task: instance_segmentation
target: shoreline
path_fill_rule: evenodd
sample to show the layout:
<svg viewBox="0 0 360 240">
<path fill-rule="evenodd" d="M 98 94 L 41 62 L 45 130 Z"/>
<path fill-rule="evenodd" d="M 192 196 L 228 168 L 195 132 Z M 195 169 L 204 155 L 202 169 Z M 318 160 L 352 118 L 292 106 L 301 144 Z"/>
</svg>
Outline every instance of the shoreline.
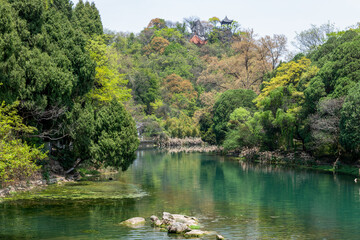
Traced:
<svg viewBox="0 0 360 240">
<path fill-rule="evenodd" d="M 304 153 L 300 153 L 297 157 L 294 153 L 290 153 L 291 157 L 287 155 L 274 151 L 275 152 L 256 152 L 249 148 L 245 153 L 241 153 L 238 157 L 228 155 L 229 158 L 235 161 L 249 163 L 286 167 L 290 167 L 300 169 L 304 169 L 326 173 L 340 174 L 352 176 L 356 178 L 360 176 L 360 166 L 356 165 L 351 165 L 342 163 L 335 166 L 327 162 L 316 161 Z M 73 182 L 82 178 L 92 177 L 95 175 L 89 174 L 78 174 L 83 176 L 75 176 L 76 174 L 66 176 L 61 174 L 51 174 L 49 180 L 39 176 L 35 179 L 28 181 L 26 181 L 0 188 L 0 203 L 4 197 L 5 198 L 14 193 L 31 191 L 36 188 L 45 188 L 50 185 L 67 183 L 68 182 Z M 221 148 L 217 146 L 180 146 L 176 147 L 164 147 L 159 149 L 165 150 L 170 153 L 187 152 L 214 152 L 221 155 Z M 104 175 L 109 174 L 114 172 L 107 169 L 103 169 L 98 172 Z"/>
<path fill-rule="evenodd" d="M 60 185 L 64 183 L 70 182 L 74 182 L 76 180 L 72 178 L 67 178 L 64 176 L 58 175 L 54 175 L 48 180 L 44 179 L 40 179 L 23 182 L 18 183 L 11 185 L 5 187 L 0 189 L 0 203 L 2 199 L 7 197 L 14 193 L 25 192 L 30 191 L 36 188 L 45 188 L 50 185 L 58 184 Z"/>
<path fill-rule="evenodd" d="M 317 160 L 304 152 L 296 153 L 283 154 L 275 151 L 273 152 L 253 152 L 253 150 L 247 150 L 248 152 L 243 155 L 241 154 L 237 157 L 231 157 L 240 162 L 248 162 L 258 164 L 278 166 L 298 168 L 299 169 L 306 169 L 320 172 L 324 172 L 336 174 L 348 175 L 352 176 L 356 178 L 360 176 L 360 166 L 356 164 L 351 165 L 338 162 L 336 165 L 333 163 Z"/>
</svg>

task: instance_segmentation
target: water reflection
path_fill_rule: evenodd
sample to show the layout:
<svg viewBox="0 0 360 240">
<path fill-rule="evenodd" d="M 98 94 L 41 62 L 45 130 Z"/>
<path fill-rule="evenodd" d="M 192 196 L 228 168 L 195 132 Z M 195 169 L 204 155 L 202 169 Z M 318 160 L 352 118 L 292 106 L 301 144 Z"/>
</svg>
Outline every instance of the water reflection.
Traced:
<svg viewBox="0 0 360 240">
<path fill-rule="evenodd" d="M 52 201 L 40 199 L 35 203 L 31 201 L 12 202 L 0 205 L 0 238 L 27 239 L 33 238 L 60 239 L 166 239 L 175 237 L 153 230 L 149 225 L 138 229 L 128 229 L 117 224 L 121 221 L 131 217 L 139 216 L 148 217 L 153 214 L 159 215 L 164 211 L 197 216 L 206 229 L 217 231 L 229 239 L 357 239 L 360 233 L 360 225 L 357 220 L 360 213 L 360 190 L 351 177 L 320 173 L 272 166 L 257 165 L 236 162 L 214 154 L 186 153 L 169 153 L 161 151 L 138 151 L 138 158 L 127 172 L 120 173 L 112 184 L 123 184 L 129 183 L 137 186 L 150 195 L 141 198 L 123 199 L 72 200 Z"/>
</svg>

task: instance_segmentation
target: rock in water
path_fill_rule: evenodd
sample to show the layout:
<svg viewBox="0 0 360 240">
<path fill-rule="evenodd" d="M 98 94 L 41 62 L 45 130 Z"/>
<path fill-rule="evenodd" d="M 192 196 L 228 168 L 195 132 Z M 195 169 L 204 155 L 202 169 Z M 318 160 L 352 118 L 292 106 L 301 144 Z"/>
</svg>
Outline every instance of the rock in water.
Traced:
<svg viewBox="0 0 360 240">
<path fill-rule="evenodd" d="M 131 227 L 137 227 L 141 226 L 145 224 L 145 219 L 141 217 L 136 217 L 129 219 L 120 223 L 123 225 L 125 225 Z"/>
<path fill-rule="evenodd" d="M 197 219 L 195 217 L 191 217 L 184 215 L 176 214 L 172 214 L 172 215 L 174 218 L 176 222 L 180 222 L 185 224 L 190 227 L 191 226 L 197 226 L 199 224 Z"/>
<path fill-rule="evenodd" d="M 167 212 L 163 212 L 163 216 L 162 225 L 170 225 L 175 222 L 175 218 L 172 216 L 173 215 Z"/>
<path fill-rule="evenodd" d="M 216 235 L 216 239 L 219 240 L 224 240 L 225 238 L 221 235 Z"/>
<path fill-rule="evenodd" d="M 157 216 L 153 215 L 150 217 L 150 220 L 153 222 L 151 223 L 157 227 L 161 226 L 162 222 Z"/>
<path fill-rule="evenodd" d="M 176 222 L 174 223 L 169 226 L 168 227 L 168 233 L 177 233 L 177 234 L 186 232 L 191 231 L 191 230 L 186 224 L 178 222 Z"/>
<path fill-rule="evenodd" d="M 193 237 L 197 238 L 201 237 L 205 235 L 208 235 L 209 233 L 205 231 L 197 230 L 192 230 L 190 231 L 185 233 L 184 236 L 187 238 L 193 238 Z"/>
<path fill-rule="evenodd" d="M 156 216 L 154 215 L 153 214 L 150 218 L 150 220 L 153 222 L 155 222 L 160 219 Z"/>
</svg>

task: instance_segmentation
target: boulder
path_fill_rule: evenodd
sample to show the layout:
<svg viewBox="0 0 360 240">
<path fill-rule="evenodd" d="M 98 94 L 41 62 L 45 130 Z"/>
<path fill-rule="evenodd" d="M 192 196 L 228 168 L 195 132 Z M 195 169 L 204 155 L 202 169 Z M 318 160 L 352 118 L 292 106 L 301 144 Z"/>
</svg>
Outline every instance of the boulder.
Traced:
<svg viewBox="0 0 360 240">
<path fill-rule="evenodd" d="M 154 226 L 158 227 L 162 225 L 162 221 L 160 220 L 159 219 L 157 216 L 153 215 L 150 217 L 150 219 L 153 225 L 156 225 Z"/>
<path fill-rule="evenodd" d="M 198 219 L 194 218 L 196 217 L 191 217 L 184 215 L 176 214 L 172 214 L 172 215 L 174 218 L 176 222 L 178 222 L 186 224 L 188 227 L 193 226 L 197 226 L 199 224 Z"/>
<path fill-rule="evenodd" d="M 162 221 L 160 220 L 156 220 L 154 223 L 154 224 L 156 227 L 160 227 L 162 225 Z"/>
<path fill-rule="evenodd" d="M 170 225 L 175 222 L 175 218 L 172 216 L 173 215 L 167 212 L 163 212 L 162 221 L 162 225 L 166 225 L 166 226 Z"/>
<path fill-rule="evenodd" d="M 160 219 L 156 216 L 154 215 L 153 214 L 150 218 L 150 220 L 153 222 L 155 222 Z"/>
<path fill-rule="evenodd" d="M 178 233 L 176 234 L 187 232 L 192 230 L 186 225 L 186 224 L 178 222 L 175 222 L 169 226 L 168 227 L 168 233 Z"/>
<path fill-rule="evenodd" d="M 145 224 L 145 219 L 141 217 L 136 217 L 129 219 L 120 223 L 123 225 L 124 225 L 132 227 L 137 227 L 141 226 Z"/>
<path fill-rule="evenodd" d="M 217 234 L 219 235 L 216 235 L 216 239 L 219 240 L 224 240 L 225 238 L 221 235 Z"/>
</svg>

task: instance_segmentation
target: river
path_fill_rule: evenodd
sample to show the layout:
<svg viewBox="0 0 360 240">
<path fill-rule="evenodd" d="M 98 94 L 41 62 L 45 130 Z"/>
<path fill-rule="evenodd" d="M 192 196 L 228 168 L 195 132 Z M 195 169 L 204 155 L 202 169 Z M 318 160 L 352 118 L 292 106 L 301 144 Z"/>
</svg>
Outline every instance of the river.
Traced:
<svg viewBox="0 0 360 240">
<path fill-rule="evenodd" d="M 138 158 L 127 171 L 112 176 L 114 181 L 103 180 L 98 182 L 68 185 L 58 192 L 54 191 L 53 195 L 59 194 L 58 198 L 39 192 L 35 198 L 19 195 L 18 200 L 6 201 L 0 204 L 0 239 L 172 239 L 179 238 L 155 230 L 149 225 L 134 229 L 119 225 L 120 222 L 129 218 L 140 216 L 147 218 L 154 214 L 160 216 L 163 211 L 189 215 L 197 217 L 206 230 L 216 231 L 227 239 L 360 239 L 360 184 L 354 183 L 352 177 L 296 169 L 240 163 L 222 156 L 208 153 L 171 153 L 153 150 L 137 151 Z M 77 195 L 72 195 L 71 189 L 77 188 Z M 87 190 L 88 198 L 80 198 Z"/>
</svg>

